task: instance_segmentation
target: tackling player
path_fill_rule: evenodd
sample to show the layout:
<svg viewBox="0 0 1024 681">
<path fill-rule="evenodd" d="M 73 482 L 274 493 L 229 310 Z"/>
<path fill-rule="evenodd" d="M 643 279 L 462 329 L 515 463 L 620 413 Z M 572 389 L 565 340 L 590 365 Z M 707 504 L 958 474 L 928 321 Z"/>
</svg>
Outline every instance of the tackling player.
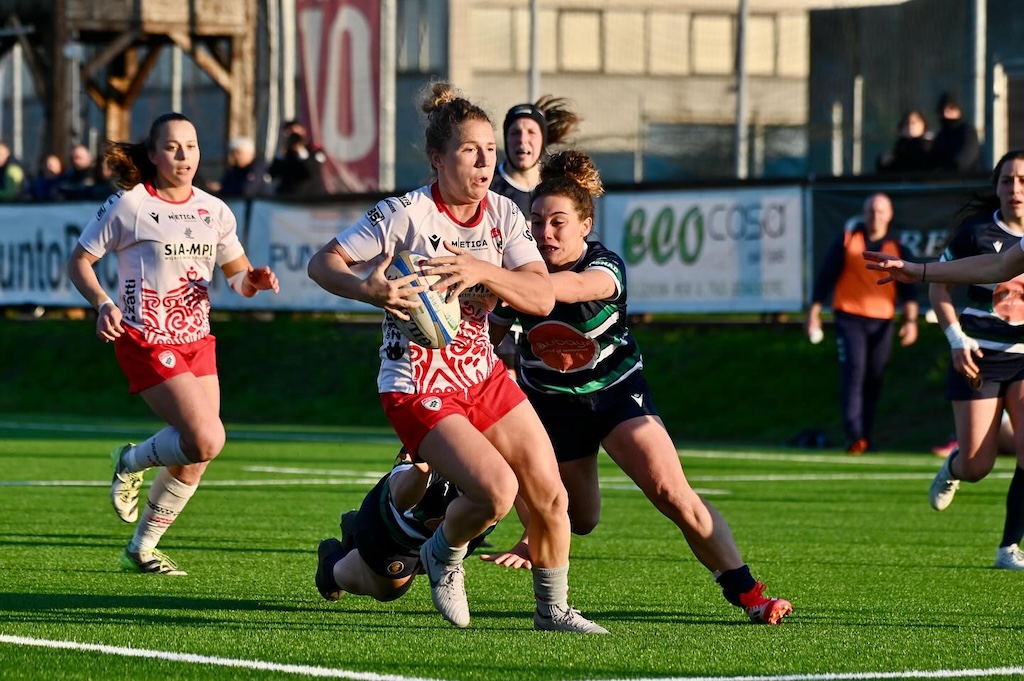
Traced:
<svg viewBox="0 0 1024 681">
<path fill-rule="evenodd" d="M 492 315 L 492 340 L 496 342 L 517 317 L 525 332 L 520 337 L 520 381 L 552 440 L 562 480 L 569 495 L 569 516 L 575 533 L 588 534 L 596 527 L 601 513 L 596 458 L 600 445 L 661 512 L 678 526 L 696 557 L 713 575 L 728 602 L 745 610 L 752 622 L 776 624 L 793 609 L 787 600 L 766 597 L 741 557 L 725 519 L 691 488 L 683 472 L 676 449 L 658 415 L 642 370 L 642 354 L 626 323 L 626 278 L 623 260 L 597 240 L 586 240 L 593 227 L 594 198 L 604 193 L 599 174 L 588 155 L 574 149 L 556 154 L 543 168 L 541 184 L 535 189 L 531 215 L 533 234 L 550 273 L 557 303 L 547 316 L 512 309 L 504 318 L 500 309 Z M 483 558 L 510 567 L 528 567 L 527 554 L 532 538 L 532 516 L 519 510 L 527 530 L 522 541 L 507 553 Z"/>
<path fill-rule="evenodd" d="M 318 550 L 318 564 L 314 579 L 317 589 L 326 600 L 336 601 L 345 593 L 370 596 L 379 601 L 392 601 L 404 595 L 411 586 L 416 575 L 423 572 L 420 550 L 442 521 L 449 505 L 462 494 L 457 487 L 434 472 L 426 462 L 416 461 L 403 449 L 391 471 L 384 476 L 366 496 L 359 509 L 343 513 L 341 521 L 342 539 L 329 538 L 321 541 Z M 469 542 L 467 552 L 472 553 L 494 526 Z"/>
</svg>

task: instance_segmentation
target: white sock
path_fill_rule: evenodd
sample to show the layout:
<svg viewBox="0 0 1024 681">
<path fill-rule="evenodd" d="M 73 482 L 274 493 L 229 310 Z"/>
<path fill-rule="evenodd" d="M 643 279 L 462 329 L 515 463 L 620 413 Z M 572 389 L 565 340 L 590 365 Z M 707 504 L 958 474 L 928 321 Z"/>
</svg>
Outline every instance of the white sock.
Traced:
<svg viewBox="0 0 1024 681">
<path fill-rule="evenodd" d="M 177 518 L 199 486 L 188 485 L 174 478 L 165 467 L 159 473 L 150 488 L 145 507 L 138 522 L 135 533 L 128 547 L 133 553 L 140 553 L 151 550 L 156 547 L 164 533 Z"/>
<path fill-rule="evenodd" d="M 180 435 L 175 428 L 168 426 L 144 441 L 128 449 L 121 457 L 122 470 L 126 472 L 135 472 L 154 467 L 163 467 L 175 465 L 189 465 L 195 462 L 188 459 L 182 451 Z"/>
<path fill-rule="evenodd" d="M 452 546 L 444 535 L 442 523 L 437 529 L 428 541 L 432 543 L 431 547 L 433 554 L 439 562 L 451 566 L 455 566 L 462 563 L 467 553 L 468 546 L 464 545 L 457 547 Z"/>
<path fill-rule="evenodd" d="M 539 605 L 567 607 L 568 583 L 568 563 L 563 566 L 555 568 L 545 568 L 533 567 L 533 578 L 535 597 Z"/>
</svg>

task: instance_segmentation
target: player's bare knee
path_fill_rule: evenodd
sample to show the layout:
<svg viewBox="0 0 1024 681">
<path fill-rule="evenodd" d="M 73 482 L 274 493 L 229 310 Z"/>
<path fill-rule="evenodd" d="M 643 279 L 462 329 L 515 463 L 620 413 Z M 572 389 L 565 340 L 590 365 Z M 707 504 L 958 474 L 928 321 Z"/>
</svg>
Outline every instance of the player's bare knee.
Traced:
<svg viewBox="0 0 1024 681">
<path fill-rule="evenodd" d="M 532 513 L 538 513 L 547 516 L 568 514 L 568 498 L 564 487 L 560 484 L 551 485 L 541 490 L 535 490 L 525 499 Z"/>
</svg>

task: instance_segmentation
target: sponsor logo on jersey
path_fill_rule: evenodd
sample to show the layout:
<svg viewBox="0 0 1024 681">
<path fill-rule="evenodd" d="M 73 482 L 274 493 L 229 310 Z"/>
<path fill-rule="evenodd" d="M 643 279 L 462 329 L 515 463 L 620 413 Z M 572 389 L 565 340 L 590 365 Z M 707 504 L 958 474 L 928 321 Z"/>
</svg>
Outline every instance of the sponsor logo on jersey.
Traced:
<svg viewBox="0 0 1024 681">
<path fill-rule="evenodd" d="M 370 223 L 375 225 L 381 223 L 384 219 L 384 215 L 382 211 L 377 204 L 368 211 L 366 215 L 367 218 Z"/>
<path fill-rule="evenodd" d="M 436 234 L 432 234 L 427 238 L 435 252 L 437 250 L 441 242 L 441 238 Z"/>
<path fill-rule="evenodd" d="M 190 213 L 171 213 L 166 216 L 170 219 L 176 221 L 193 222 L 197 221 L 197 217 Z"/>
<path fill-rule="evenodd" d="M 168 260 L 197 259 L 209 259 L 213 257 L 214 253 L 214 245 L 207 243 L 169 243 L 164 245 L 164 258 Z"/>
<path fill-rule="evenodd" d="M 123 305 L 121 310 L 124 310 L 124 317 L 130 321 L 137 321 L 136 313 L 137 293 L 137 281 L 134 279 L 126 279 L 124 283 Z"/>
<path fill-rule="evenodd" d="M 598 354 L 598 346 L 595 341 L 586 337 L 576 329 L 562 322 L 549 321 L 540 324 L 529 331 L 527 337 L 533 354 L 547 366 L 557 371 L 564 372 L 585 368 L 592 365 Z"/>
<path fill-rule="evenodd" d="M 635 401 L 638 406 L 643 407 L 643 395 L 638 393 L 633 393 L 635 394 L 631 394 L 632 399 Z"/>
<path fill-rule="evenodd" d="M 527 223 L 523 231 L 523 234 L 526 239 L 530 241 L 534 241 L 534 236 L 533 236 L 531 227 L 529 223 Z"/>
<path fill-rule="evenodd" d="M 436 412 L 440 410 L 442 406 L 442 398 L 435 396 L 430 396 L 421 400 L 421 404 L 425 409 Z"/>
<path fill-rule="evenodd" d="M 400 574 L 405 568 L 405 564 L 401 561 L 393 561 L 387 565 L 386 570 L 389 575 L 396 575 Z"/>
<path fill-rule="evenodd" d="M 492 227 L 491 230 L 490 235 L 495 248 L 499 254 L 503 253 L 503 246 L 504 248 L 503 238 L 500 229 L 497 227 Z"/>
<path fill-rule="evenodd" d="M 97 212 L 95 216 L 95 218 L 97 221 L 105 214 L 106 210 L 106 203 L 105 205 L 101 205 Z"/>
<path fill-rule="evenodd" d="M 997 241 L 993 243 L 993 247 L 995 251 L 995 252 L 999 253 L 1001 250 L 1003 245 L 1001 241 Z"/>
<path fill-rule="evenodd" d="M 158 355 L 158 362 L 167 368 L 173 368 L 176 363 L 176 354 L 169 350 L 165 350 Z"/>
<path fill-rule="evenodd" d="M 394 199 L 389 198 L 384 200 L 384 201 L 390 210 L 392 214 L 398 213 L 398 209 L 396 205 Z"/>
<path fill-rule="evenodd" d="M 155 223 L 159 224 L 159 220 L 160 216 L 159 213 L 155 212 L 150 212 L 149 215 L 154 221 Z"/>
<path fill-rule="evenodd" d="M 407 194 L 397 198 L 404 207 L 410 207 L 412 204 L 412 200 Z"/>
<path fill-rule="evenodd" d="M 211 225 L 212 218 L 208 210 L 202 208 L 198 208 L 197 213 L 200 219 L 207 225 Z"/>
<path fill-rule="evenodd" d="M 456 240 L 452 242 L 453 246 L 460 249 L 464 249 L 472 251 L 488 249 L 489 245 L 487 238 L 482 238 L 475 240 Z"/>
</svg>

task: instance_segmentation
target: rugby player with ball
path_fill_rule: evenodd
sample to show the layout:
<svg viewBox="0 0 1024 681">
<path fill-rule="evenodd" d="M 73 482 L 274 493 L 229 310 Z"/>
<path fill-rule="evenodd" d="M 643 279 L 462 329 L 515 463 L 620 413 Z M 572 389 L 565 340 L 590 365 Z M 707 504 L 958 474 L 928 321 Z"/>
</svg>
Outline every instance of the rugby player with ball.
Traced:
<svg viewBox="0 0 1024 681">
<path fill-rule="evenodd" d="M 555 303 L 551 283 L 524 216 L 511 200 L 488 191 L 497 161 L 494 128 L 487 114 L 446 83 L 433 83 L 426 89 L 420 106 L 427 119 L 425 148 L 437 180 L 408 194 L 379 201 L 361 220 L 341 232 L 314 255 L 308 266 L 309 277 L 331 294 L 372 304 L 385 310 L 378 388 L 383 408 L 404 447 L 464 493 L 450 505 L 440 526 L 421 548 L 421 559 L 429 579 L 433 603 L 445 619 L 461 629 L 471 623 L 463 563 L 469 543 L 506 515 L 519 494 L 533 518 L 530 556 L 533 566 L 534 628 L 545 630 L 602 634 L 608 631 L 582 616 L 567 603 L 570 535 L 566 497 L 551 444 L 535 411 L 497 358 L 488 337 L 488 314 L 498 297 L 531 314 L 546 315 Z M 423 304 L 419 295 L 429 289 L 461 302 L 461 319 L 457 334 L 442 348 L 427 347 L 412 340 L 400 330 Z M 403 250 L 428 257 L 415 263 L 416 272 L 390 279 L 387 268 L 400 265 Z M 373 262 L 368 276 L 359 276 L 352 266 Z M 331 575 L 330 562 L 341 559 L 340 551 L 323 561 L 323 573 Z M 441 279 L 426 287 L 424 275 L 437 275 Z"/>
</svg>

